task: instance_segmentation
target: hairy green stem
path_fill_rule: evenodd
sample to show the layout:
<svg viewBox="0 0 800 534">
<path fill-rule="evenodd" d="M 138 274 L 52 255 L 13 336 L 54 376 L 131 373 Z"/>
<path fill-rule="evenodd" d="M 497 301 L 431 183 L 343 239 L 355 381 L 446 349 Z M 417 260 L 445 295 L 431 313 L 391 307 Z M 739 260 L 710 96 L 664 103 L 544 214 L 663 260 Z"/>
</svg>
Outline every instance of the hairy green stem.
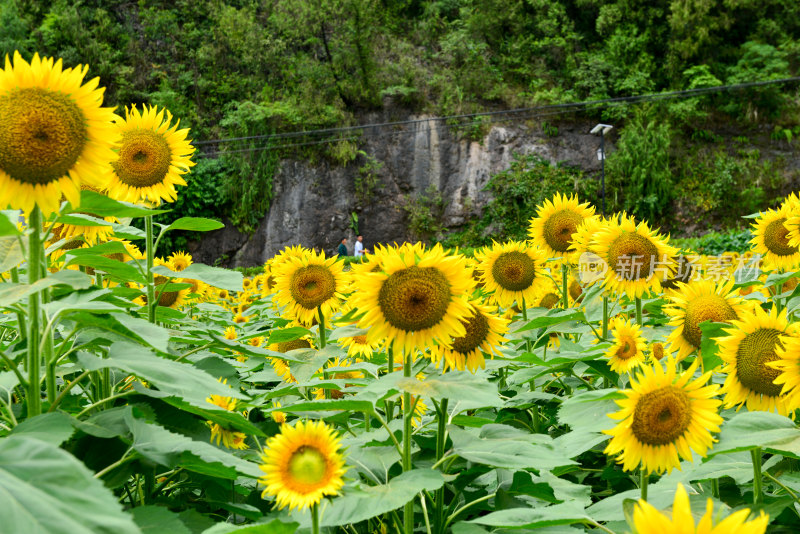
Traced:
<svg viewBox="0 0 800 534">
<path fill-rule="evenodd" d="M 649 479 L 649 473 L 644 469 L 640 469 L 640 478 L 641 500 L 647 502 Z"/>
<path fill-rule="evenodd" d="M 443 398 L 437 411 L 437 417 L 436 454 L 436 461 L 441 460 L 444 455 L 446 442 L 446 428 L 448 413 L 448 398 Z M 444 521 L 445 509 L 444 502 L 445 490 L 444 485 L 436 491 L 435 498 L 435 510 L 434 514 L 435 526 L 435 532 L 439 534 L 444 532 Z"/>
<path fill-rule="evenodd" d="M 642 312 L 642 305 L 641 298 L 639 297 L 635 297 L 635 303 L 636 323 L 639 325 L 643 325 Z"/>
<path fill-rule="evenodd" d="M 318 504 L 314 504 L 311 508 L 312 528 L 312 534 L 320 534 L 320 524 Z"/>
<path fill-rule="evenodd" d="M 153 239 L 153 215 L 144 216 L 146 229 L 146 273 L 148 321 L 155 324 L 156 309 L 157 303 L 155 299 L 155 293 L 154 276 L 152 271 L 154 262 L 154 257 L 155 253 Z"/>
<path fill-rule="evenodd" d="M 754 505 L 760 505 L 763 501 L 763 489 L 762 484 L 763 484 L 761 468 L 762 470 L 762 451 L 759 447 L 755 449 L 751 450 L 751 456 L 753 467 L 754 476 L 753 485 L 753 501 Z"/>
<path fill-rule="evenodd" d="M 411 456 L 411 441 L 413 410 L 411 399 L 411 394 L 407 391 L 403 391 L 403 398 L 404 417 L 403 446 L 403 472 L 407 472 L 412 469 Z M 404 530 L 405 534 L 413 534 L 414 528 L 414 499 L 411 499 L 404 507 Z M 403 369 L 404 377 L 410 378 L 412 371 L 412 353 L 410 350 L 404 357 L 404 365 Z"/>
<path fill-rule="evenodd" d="M 28 388 L 26 399 L 28 418 L 41 414 L 41 380 L 40 373 L 41 365 L 40 340 L 41 292 L 37 291 L 28 297 L 28 327 L 27 354 Z M 36 205 L 29 216 L 29 250 L 27 270 L 28 274 L 28 283 L 32 285 L 40 279 L 41 271 L 40 267 L 43 253 L 43 245 L 40 239 L 41 235 L 42 219 L 40 209 Z"/>
<path fill-rule="evenodd" d="M 569 268 L 565 262 L 561 267 L 562 271 L 562 304 L 564 309 L 568 309 L 569 307 L 568 279 Z"/>
<path fill-rule="evenodd" d="M 603 342 L 608 339 L 609 314 L 609 307 L 608 296 L 603 296 L 603 302 L 602 337 Z"/>
</svg>

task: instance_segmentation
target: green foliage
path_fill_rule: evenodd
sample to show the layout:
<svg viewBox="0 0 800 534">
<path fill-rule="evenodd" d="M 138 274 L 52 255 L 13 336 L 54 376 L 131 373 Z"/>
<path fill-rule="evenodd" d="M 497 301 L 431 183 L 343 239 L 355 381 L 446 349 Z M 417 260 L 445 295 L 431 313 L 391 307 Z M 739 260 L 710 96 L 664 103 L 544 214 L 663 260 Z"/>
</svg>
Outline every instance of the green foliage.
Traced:
<svg viewBox="0 0 800 534">
<path fill-rule="evenodd" d="M 750 241 L 752 237 L 750 230 L 742 230 L 732 229 L 724 232 L 710 232 L 700 237 L 694 238 L 673 238 L 670 243 L 674 246 L 684 249 L 693 251 L 699 254 L 713 255 L 717 255 L 727 252 L 734 252 L 743 253 L 751 249 Z"/>
<path fill-rule="evenodd" d="M 607 157 L 606 167 L 608 187 L 616 193 L 616 205 L 623 210 L 644 220 L 660 220 L 669 206 L 674 195 L 670 165 L 671 130 L 669 125 L 648 118 L 646 114 L 641 113 L 624 128 L 618 144 L 618 148 Z"/>
<path fill-rule="evenodd" d="M 402 208 L 406 215 L 406 225 L 412 239 L 426 241 L 432 238 L 440 239 L 444 230 L 442 218 L 446 207 L 446 203 L 437 187 L 431 183 L 423 194 L 413 197 L 408 195 L 404 196 Z"/>
<path fill-rule="evenodd" d="M 581 200 L 597 201 L 598 185 L 595 181 L 584 177 L 581 171 L 562 165 L 554 165 L 536 154 L 515 154 L 509 168 L 493 176 L 487 185 L 493 196 L 486 207 L 481 219 L 470 222 L 466 228 L 446 237 L 442 241 L 446 246 L 475 247 L 489 244 L 494 240 L 526 240 L 530 219 L 536 215 L 537 206 L 557 193 L 571 194 L 576 192 Z"/>
</svg>

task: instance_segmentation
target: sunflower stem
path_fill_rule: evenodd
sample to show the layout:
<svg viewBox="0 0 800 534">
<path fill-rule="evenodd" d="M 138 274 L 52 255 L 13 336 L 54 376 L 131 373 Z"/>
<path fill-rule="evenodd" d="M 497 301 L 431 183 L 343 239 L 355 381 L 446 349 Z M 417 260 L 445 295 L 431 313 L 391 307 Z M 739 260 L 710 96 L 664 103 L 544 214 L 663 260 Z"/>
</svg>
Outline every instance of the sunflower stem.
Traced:
<svg viewBox="0 0 800 534">
<path fill-rule="evenodd" d="M 411 441 L 413 409 L 410 392 L 404 390 L 403 397 L 404 419 L 403 446 L 403 472 L 407 472 L 411 470 Z M 413 523 L 414 515 L 414 499 L 412 499 L 404 506 L 404 528 L 405 534 L 413 534 L 414 527 Z M 412 370 L 412 353 L 410 352 L 404 355 L 404 365 L 403 369 L 404 377 L 410 378 Z"/>
<path fill-rule="evenodd" d="M 602 334 L 602 340 L 604 341 L 608 339 L 609 310 L 608 301 L 608 296 L 603 296 L 603 311 Z"/>
<path fill-rule="evenodd" d="M 387 375 L 392 373 L 394 370 L 394 360 L 393 345 L 390 344 L 387 350 Z M 394 401 L 385 400 L 386 410 L 386 417 L 387 423 L 393 419 L 393 415 Z"/>
<path fill-rule="evenodd" d="M 562 273 L 562 304 L 564 309 L 568 309 L 569 307 L 568 279 L 568 273 L 569 269 L 566 263 L 563 263 L 561 267 Z"/>
<path fill-rule="evenodd" d="M 520 303 L 522 311 L 523 321 L 527 322 L 528 319 L 527 314 L 527 308 L 526 303 L 524 297 L 522 297 Z M 532 350 L 532 346 L 530 340 L 526 338 L 526 351 L 530 353 Z"/>
<path fill-rule="evenodd" d="M 762 475 L 761 469 L 762 467 L 762 452 L 760 448 L 751 449 L 751 455 L 754 473 L 753 488 L 753 503 L 757 506 L 763 502 Z"/>
<path fill-rule="evenodd" d="M 436 457 L 437 463 L 444 455 L 446 440 L 446 426 L 447 420 L 448 398 L 443 398 L 437 411 L 438 426 L 436 440 Z M 445 488 L 443 486 L 436 491 L 435 498 L 435 512 L 434 517 L 436 533 L 444 532 L 445 508 L 444 504 Z"/>
<path fill-rule="evenodd" d="M 41 380 L 40 373 L 41 365 L 40 340 L 41 292 L 36 291 L 28 297 L 28 310 L 29 320 L 28 325 L 27 354 L 28 388 L 26 397 L 27 417 L 32 417 L 41 414 Z M 27 271 L 28 275 L 28 282 L 31 286 L 40 279 L 41 271 L 40 266 L 43 254 L 43 246 L 41 239 L 42 216 L 38 206 L 34 206 L 29 218 L 29 243 Z"/>
<path fill-rule="evenodd" d="M 155 324 L 156 303 L 155 296 L 154 276 L 152 271 L 154 262 L 154 255 L 155 253 L 153 239 L 153 215 L 144 216 L 146 229 L 146 271 L 148 320 Z"/>
<path fill-rule="evenodd" d="M 320 343 L 320 348 L 324 349 L 326 345 L 326 338 L 325 321 L 321 306 L 318 309 L 318 315 Z"/>
<path fill-rule="evenodd" d="M 635 305 L 636 323 L 643 326 L 642 311 L 642 302 L 640 297 L 635 297 Z"/>
<path fill-rule="evenodd" d="M 26 318 L 25 314 L 21 311 L 16 311 L 17 318 L 18 324 L 18 329 L 19 335 L 21 339 L 25 339 L 27 335 L 27 325 Z M 13 267 L 10 272 L 11 276 L 11 281 L 16 284 L 20 283 L 19 282 L 19 272 L 18 267 Z M 25 363 L 26 371 L 27 369 L 27 360 Z"/>
<path fill-rule="evenodd" d="M 649 479 L 649 473 L 644 469 L 640 469 L 640 478 L 641 500 L 647 502 Z"/>
<path fill-rule="evenodd" d="M 311 508 L 312 530 L 312 534 L 320 534 L 320 525 L 318 504 L 314 504 Z"/>
</svg>

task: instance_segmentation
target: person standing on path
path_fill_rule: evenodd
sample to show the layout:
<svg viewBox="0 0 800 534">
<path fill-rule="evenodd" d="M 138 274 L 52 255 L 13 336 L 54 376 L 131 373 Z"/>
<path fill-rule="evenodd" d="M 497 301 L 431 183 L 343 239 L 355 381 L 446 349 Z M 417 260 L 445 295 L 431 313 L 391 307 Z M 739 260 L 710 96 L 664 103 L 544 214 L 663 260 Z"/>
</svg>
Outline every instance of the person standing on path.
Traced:
<svg viewBox="0 0 800 534">
<path fill-rule="evenodd" d="M 359 234 L 356 241 L 354 245 L 354 257 L 363 257 L 364 253 L 369 253 L 369 250 L 364 248 L 363 241 L 363 235 Z"/>
<path fill-rule="evenodd" d="M 337 252 L 339 256 L 347 256 L 348 252 L 346 244 L 347 243 L 347 239 L 348 238 L 344 237 L 338 247 L 338 251 Z"/>
</svg>

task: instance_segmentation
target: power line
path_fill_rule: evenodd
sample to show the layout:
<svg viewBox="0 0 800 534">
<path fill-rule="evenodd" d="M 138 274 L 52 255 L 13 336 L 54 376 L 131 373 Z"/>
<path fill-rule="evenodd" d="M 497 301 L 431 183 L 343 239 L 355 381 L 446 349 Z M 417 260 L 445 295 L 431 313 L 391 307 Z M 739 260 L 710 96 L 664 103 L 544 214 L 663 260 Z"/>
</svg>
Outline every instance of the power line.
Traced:
<svg viewBox="0 0 800 534">
<path fill-rule="evenodd" d="M 452 115 L 350 126 L 269 134 L 195 141 L 194 146 L 253 140 L 289 139 L 299 137 L 333 134 L 376 128 L 395 127 L 434 121 L 438 122 L 454 120 L 528 113 L 543 112 L 552 110 L 569 109 L 576 111 L 586 107 L 612 105 L 622 103 L 633 103 L 683 98 L 718 92 L 738 90 L 777 84 L 800 82 L 800 76 L 773 80 L 766 80 L 667 92 L 566 103 L 473 113 Z M 307 143 L 266 146 L 262 149 L 274 149 L 295 146 L 306 146 L 310 144 L 321 144 L 323 143 Z M 323 142 L 335 141 L 340 138 L 333 138 Z M 240 151 L 226 151 L 223 153 L 234 153 Z"/>
</svg>

